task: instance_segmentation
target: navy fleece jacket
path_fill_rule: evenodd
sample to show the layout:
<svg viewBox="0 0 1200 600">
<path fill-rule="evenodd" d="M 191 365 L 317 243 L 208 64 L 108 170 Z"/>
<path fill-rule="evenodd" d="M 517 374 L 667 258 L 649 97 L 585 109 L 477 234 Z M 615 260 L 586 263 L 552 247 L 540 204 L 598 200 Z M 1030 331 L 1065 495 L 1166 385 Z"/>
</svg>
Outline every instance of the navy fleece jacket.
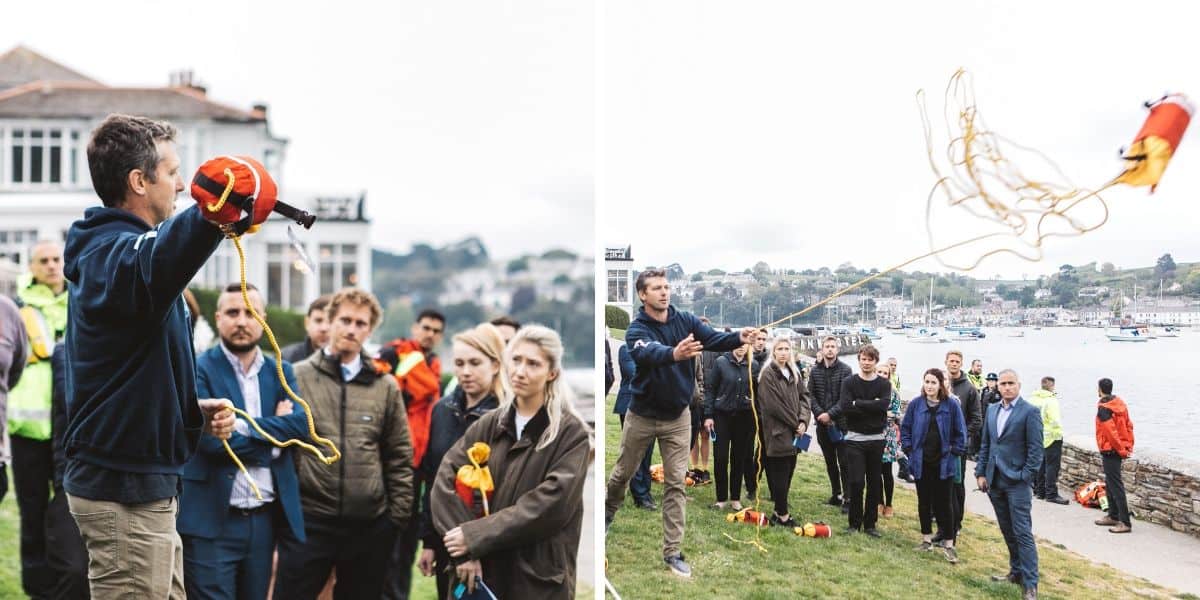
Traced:
<svg viewBox="0 0 1200 600">
<path fill-rule="evenodd" d="M 192 334 L 182 291 L 223 239 L 218 228 L 203 219 L 194 206 L 153 228 L 130 212 L 116 208 L 92 207 L 69 229 L 65 250 L 65 274 L 69 282 L 69 316 L 66 334 L 66 400 L 68 420 L 64 443 L 67 461 L 81 461 L 121 472 L 179 474 L 197 447 L 204 421 L 197 402 Z"/>
<path fill-rule="evenodd" d="M 708 350 L 721 352 L 731 350 L 741 345 L 740 332 L 721 333 L 704 324 L 693 314 L 676 310 L 674 306 L 669 306 L 666 323 L 654 320 L 641 308 L 626 332 L 625 340 L 637 368 L 630 385 L 632 397 L 628 410 L 643 417 L 665 420 L 675 420 L 690 404 L 694 389 L 694 360 L 675 361 L 673 348 L 690 334 Z"/>
</svg>

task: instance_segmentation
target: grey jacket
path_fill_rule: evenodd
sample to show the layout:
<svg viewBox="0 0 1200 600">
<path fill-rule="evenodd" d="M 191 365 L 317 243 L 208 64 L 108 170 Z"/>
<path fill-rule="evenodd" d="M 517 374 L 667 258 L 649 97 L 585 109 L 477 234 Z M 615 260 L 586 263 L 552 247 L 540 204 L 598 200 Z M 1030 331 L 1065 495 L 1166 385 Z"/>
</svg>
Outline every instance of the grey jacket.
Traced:
<svg viewBox="0 0 1200 600">
<path fill-rule="evenodd" d="M 28 353 L 27 333 L 19 314 L 18 308 L 12 300 L 4 296 L 0 296 L 0 466 L 7 464 L 9 458 L 6 443 L 6 427 L 7 419 L 6 412 L 8 391 L 15 386 L 20 379 L 26 364 Z"/>
</svg>

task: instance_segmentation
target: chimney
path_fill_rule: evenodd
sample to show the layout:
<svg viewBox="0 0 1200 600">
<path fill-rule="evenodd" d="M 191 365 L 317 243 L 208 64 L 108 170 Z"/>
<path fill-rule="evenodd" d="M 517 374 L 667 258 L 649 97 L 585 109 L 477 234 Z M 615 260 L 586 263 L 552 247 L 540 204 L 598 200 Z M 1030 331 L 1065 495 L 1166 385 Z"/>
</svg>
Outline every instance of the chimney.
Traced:
<svg viewBox="0 0 1200 600">
<path fill-rule="evenodd" d="M 199 93 L 202 97 L 206 95 L 206 87 L 194 81 L 194 71 L 189 70 L 182 70 L 174 71 L 169 74 L 169 87 L 182 88 L 187 88 Z"/>
<path fill-rule="evenodd" d="M 252 105 L 251 113 L 256 119 L 267 120 L 268 110 L 268 105 L 263 102 L 259 102 Z"/>
</svg>

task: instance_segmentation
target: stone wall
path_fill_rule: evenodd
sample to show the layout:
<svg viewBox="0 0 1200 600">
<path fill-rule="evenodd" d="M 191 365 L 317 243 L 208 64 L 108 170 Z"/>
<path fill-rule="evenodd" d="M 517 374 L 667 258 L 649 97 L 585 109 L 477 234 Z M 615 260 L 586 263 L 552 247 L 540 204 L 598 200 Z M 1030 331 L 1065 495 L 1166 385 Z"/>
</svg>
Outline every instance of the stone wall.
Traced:
<svg viewBox="0 0 1200 600">
<path fill-rule="evenodd" d="M 1134 520 L 1154 522 L 1200 538 L 1200 463 L 1184 459 L 1135 450 L 1134 455 L 1123 463 L 1123 478 L 1131 511 L 1135 514 Z M 1064 442 L 1061 472 L 1059 482 L 1061 488 L 1067 488 L 1072 492 L 1085 483 L 1104 480 L 1101 458 L 1097 451 L 1094 438 L 1083 436 L 1067 436 Z"/>
</svg>

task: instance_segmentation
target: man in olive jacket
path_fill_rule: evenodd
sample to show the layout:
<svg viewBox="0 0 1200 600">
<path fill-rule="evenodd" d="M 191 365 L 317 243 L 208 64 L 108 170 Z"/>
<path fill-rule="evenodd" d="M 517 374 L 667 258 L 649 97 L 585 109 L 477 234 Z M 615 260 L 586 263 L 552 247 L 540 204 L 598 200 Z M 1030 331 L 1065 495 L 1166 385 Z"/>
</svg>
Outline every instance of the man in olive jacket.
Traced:
<svg viewBox="0 0 1200 600">
<path fill-rule="evenodd" d="M 404 403 L 394 378 L 379 374 L 361 348 L 382 318 L 382 309 L 373 294 L 348 287 L 333 296 L 327 310 L 331 322 L 329 346 L 294 367 L 300 395 L 310 404 L 318 433 L 336 443 L 343 457 L 328 466 L 308 452 L 299 452 L 296 459 L 307 542 L 301 542 L 286 534 L 279 542 L 278 572 L 273 598 L 316 598 L 334 567 L 338 575 L 334 595 L 339 598 L 380 598 L 387 564 L 396 534 L 410 520 L 413 495 L 412 449 Z"/>
</svg>

